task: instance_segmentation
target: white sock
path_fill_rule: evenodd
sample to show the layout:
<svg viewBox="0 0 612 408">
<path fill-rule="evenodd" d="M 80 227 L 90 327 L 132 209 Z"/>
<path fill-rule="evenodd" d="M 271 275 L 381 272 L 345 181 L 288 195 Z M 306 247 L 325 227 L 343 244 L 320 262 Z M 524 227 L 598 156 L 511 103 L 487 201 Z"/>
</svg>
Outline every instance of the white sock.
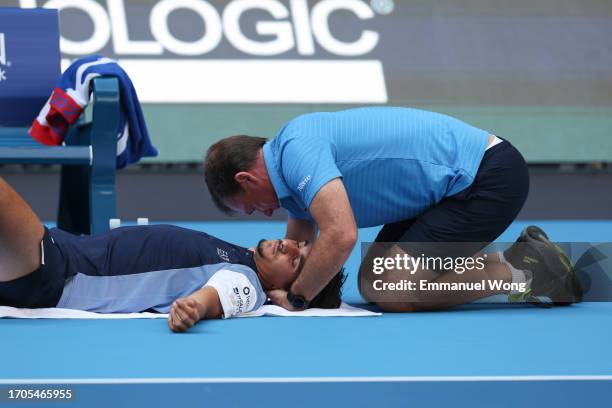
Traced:
<svg viewBox="0 0 612 408">
<path fill-rule="evenodd" d="M 519 270 L 514 267 L 511 263 L 506 260 L 502 251 L 498 252 L 500 262 L 507 266 L 510 270 L 512 278 L 511 282 L 519 284 L 525 284 L 525 290 L 529 289 L 532 281 L 532 273 L 527 270 Z M 523 293 L 525 292 L 514 291 L 514 290 L 510 292 L 510 295 L 514 295 Z"/>
</svg>

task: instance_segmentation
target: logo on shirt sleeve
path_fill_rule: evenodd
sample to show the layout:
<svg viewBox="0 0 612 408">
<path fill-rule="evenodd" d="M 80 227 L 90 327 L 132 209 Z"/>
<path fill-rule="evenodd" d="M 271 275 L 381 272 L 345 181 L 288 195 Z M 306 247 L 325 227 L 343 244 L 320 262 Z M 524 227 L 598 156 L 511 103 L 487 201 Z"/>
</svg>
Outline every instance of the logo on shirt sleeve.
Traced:
<svg viewBox="0 0 612 408">
<path fill-rule="evenodd" d="M 298 184 L 297 189 L 299 191 L 303 191 L 303 190 L 311 179 L 311 175 L 308 175 Z"/>
<path fill-rule="evenodd" d="M 235 315 L 247 312 L 251 310 L 253 306 L 254 300 L 250 294 L 252 290 L 247 286 L 240 288 L 236 286 L 233 289 L 234 297 L 233 301 L 234 307 L 234 311 L 233 315 Z M 250 281 L 248 284 L 250 285 Z"/>
<path fill-rule="evenodd" d="M 229 255 L 226 251 L 219 248 L 217 248 L 217 253 L 220 258 L 226 262 L 230 262 Z"/>
<path fill-rule="evenodd" d="M 235 316 L 253 310 L 257 304 L 259 293 L 254 283 L 243 273 L 226 269 L 222 269 L 214 274 L 207 282 L 205 286 L 212 286 L 217 290 L 224 314 L 225 318 Z"/>
</svg>

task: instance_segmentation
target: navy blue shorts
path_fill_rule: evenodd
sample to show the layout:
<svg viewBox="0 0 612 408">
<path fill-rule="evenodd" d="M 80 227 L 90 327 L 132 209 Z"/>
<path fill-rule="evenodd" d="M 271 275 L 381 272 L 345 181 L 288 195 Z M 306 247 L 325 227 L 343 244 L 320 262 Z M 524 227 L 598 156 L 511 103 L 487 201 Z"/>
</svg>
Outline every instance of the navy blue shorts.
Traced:
<svg viewBox="0 0 612 408">
<path fill-rule="evenodd" d="M 49 229 L 45 228 L 44 236 L 42 241 L 44 258 L 44 263 L 35 271 L 18 279 L 7 282 L 0 282 L 0 305 L 24 308 L 37 308 L 54 307 L 62 294 L 66 278 L 67 268 L 61 266 L 65 264 L 64 257 L 55 241 L 52 237 Z"/>
<path fill-rule="evenodd" d="M 446 198 L 416 218 L 385 225 L 378 234 L 375 242 L 450 243 L 467 243 L 460 246 L 461 254 L 454 255 L 471 256 L 502 234 L 515 219 L 526 201 L 529 189 L 529 175 L 526 163 L 519 151 L 506 140 L 486 151 L 473 183 L 468 188 L 453 196 Z M 427 246 L 429 252 L 435 246 Z"/>
</svg>

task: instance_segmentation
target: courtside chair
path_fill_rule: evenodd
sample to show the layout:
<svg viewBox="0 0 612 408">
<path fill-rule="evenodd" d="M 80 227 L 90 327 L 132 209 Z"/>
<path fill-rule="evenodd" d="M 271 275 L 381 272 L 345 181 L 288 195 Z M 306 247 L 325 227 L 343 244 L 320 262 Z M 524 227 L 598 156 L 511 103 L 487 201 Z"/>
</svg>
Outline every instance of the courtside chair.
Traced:
<svg viewBox="0 0 612 408">
<path fill-rule="evenodd" d="M 29 127 L 50 95 L 59 76 L 59 40 L 58 15 L 56 10 L 0 8 L 0 33 L 4 43 L 4 55 L 1 62 L 10 64 L 0 65 L 6 79 L 0 82 L 0 164 L 61 164 L 60 199 L 57 224 L 60 228 L 79 234 L 95 234 L 109 230 L 109 219 L 116 217 L 115 181 L 117 130 L 119 126 L 120 100 L 118 79 L 109 77 L 97 77 L 92 82 L 93 102 L 70 130 L 63 146 L 47 146 L 40 144 L 28 135 Z"/>
</svg>

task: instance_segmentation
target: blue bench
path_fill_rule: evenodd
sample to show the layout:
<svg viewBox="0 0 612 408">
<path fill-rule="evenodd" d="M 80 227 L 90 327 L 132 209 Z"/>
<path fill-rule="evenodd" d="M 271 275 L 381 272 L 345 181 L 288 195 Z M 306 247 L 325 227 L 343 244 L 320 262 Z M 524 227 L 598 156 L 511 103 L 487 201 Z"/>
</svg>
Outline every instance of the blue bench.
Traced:
<svg viewBox="0 0 612 408">
<path fill-rule="evenodd" d="M 101 78 L 93 79 L 93 100 L 92 119 L 88 121 L 82 118 L 73 127 L 67 137 L 65 146 L 43 146 L 29 136 L 27 128 L 12 128 L 0 127 L 0 163 L 11 164 L 62 164 L 60 204 L 58 220 L 58 227 L 77 233 L 94 234 L 109 230 L 109 219 L 116 217 L 115 186 L 116 143 L 119 115 L 119 86 L 117 78 Z M 75 218 L 75 214 L 85 214 Z"/>
<path fill-rule="evenodd" d="M 120 106 L 119 82 L 117 78 L 99 77 L 92 80 L 93 103 L 91 111 L 91 120 L 87 120 L 85 112 L 70 130 L 63 146 L 44 146 L 28 135 L 29 126 L 52 91 L 52 84 L 59 78 L 59 36 L 56 10 L 24 10 L 7 8 L 0 11 L 0 29 L 3 41 L 7 42 L 2 62 L 11 60 L 10 67 L 5 69 L 8 79 L 0 83 L 0 103 L 3 111 L 0 115 L 0 164 L 57 164 L 62 166 L 58 226 L 63 229 L 79 234 L 95 234 L 109 230 L 109 219 L 116 217 L 115 189 L 116 153 Z M 39 26 L 39 31 L 32 32 L 26 29 L 32 26 Z M 41 41 L 32 41 L 32 36 L 37 36 Z M 49 36 L 53 37 L 50 44 L 40 44 L 49 41 Z"/>
</svg>

